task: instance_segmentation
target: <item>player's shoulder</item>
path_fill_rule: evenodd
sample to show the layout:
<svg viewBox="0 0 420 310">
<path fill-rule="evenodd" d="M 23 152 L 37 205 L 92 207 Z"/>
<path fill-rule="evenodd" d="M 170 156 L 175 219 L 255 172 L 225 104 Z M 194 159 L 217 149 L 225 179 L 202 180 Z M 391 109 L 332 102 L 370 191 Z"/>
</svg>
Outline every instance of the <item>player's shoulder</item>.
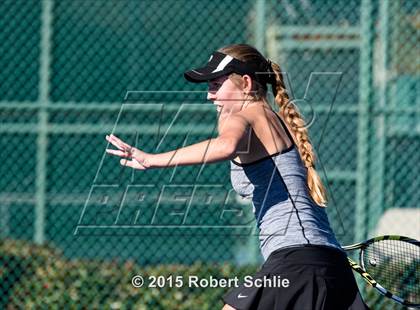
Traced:
<svg viewBox="0 0 420 310">
<path fill-rule="evenodd" d="M 242 111 L 238 112 L 237 115 L 243 118 L 250 124 L 255 124 L 259 123 L 264 120 L 267 120 L 267 118 L 270 113 L 271 109 L 268 107 L 264 105 L 254 105 L 242 110 Z"/>
</svg>

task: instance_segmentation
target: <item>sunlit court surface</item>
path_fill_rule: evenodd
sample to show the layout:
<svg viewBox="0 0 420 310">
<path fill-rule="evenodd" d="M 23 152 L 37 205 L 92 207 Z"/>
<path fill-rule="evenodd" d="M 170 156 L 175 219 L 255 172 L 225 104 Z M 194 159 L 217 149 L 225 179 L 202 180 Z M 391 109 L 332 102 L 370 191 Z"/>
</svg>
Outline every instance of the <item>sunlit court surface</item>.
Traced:
<svg viewBox="0 0 420 310">
<path fill-rule="evenodd" d="M 419 32 L 420 2 L 407 0 L 242 0 L 4 0 L 0 1 L 0 285 L 0 309 L 10 309 L 273 310 L 420 309 L 420 173 Z"/>
</svg>

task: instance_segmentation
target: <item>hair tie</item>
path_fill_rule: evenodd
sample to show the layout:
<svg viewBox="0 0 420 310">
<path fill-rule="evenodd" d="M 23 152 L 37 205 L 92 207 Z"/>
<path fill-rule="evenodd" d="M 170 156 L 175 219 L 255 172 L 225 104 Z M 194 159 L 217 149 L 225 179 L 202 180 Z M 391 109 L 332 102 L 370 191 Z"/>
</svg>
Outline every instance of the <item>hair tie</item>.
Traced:
<svg viewBox="0 0 420 310">
<path fill-rule="evenodd" d="M 266 59 L 267 63 L 267 70 L 268 72 L 272 72 L 273 71 L 272 68 L 272 63 L 268 58 Z"/>
<path fill-rule="evenodd" d="M 272 68 L 272 63 L 270 59 L 266 58 L 267 64 L 267 70 L 268 74 L 267 75 L 267 83 L 274 85 L 276 85 L 276 77 Z"/>
</svg>

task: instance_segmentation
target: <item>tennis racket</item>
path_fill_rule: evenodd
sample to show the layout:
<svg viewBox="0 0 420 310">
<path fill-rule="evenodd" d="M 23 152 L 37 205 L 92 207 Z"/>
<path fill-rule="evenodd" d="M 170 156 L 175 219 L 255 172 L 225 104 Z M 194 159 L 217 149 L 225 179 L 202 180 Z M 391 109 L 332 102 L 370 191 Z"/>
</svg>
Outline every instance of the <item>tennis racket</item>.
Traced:
<svg viewBox="0 0 420 310">
<path fill-rule="evenodd" d="M 420 308 L 420 241 L 407 237 L 392 235 L 386 235 L 367 240 L 363 242 L 342 247 L 345 251 L 359 250 L 359 264 L 349 258 L 348 259 L 352 269 L 361 275 L 366 281 L 383 295 L 405 306 Z"/>
</svg>

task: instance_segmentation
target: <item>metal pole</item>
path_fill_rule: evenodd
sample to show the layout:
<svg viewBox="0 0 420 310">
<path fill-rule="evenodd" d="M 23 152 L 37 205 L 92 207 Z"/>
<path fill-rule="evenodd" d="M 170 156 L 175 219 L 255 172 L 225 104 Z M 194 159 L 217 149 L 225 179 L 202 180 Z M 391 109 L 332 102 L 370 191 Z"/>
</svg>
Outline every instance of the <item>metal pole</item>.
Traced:
<svg viewBox="0 0 420 310">
<path fill-rule="evenodd" d="M 375 135 L 372 131 L 372 140 L 370 145 L 372 145 L 370 175 L 370 200 L 369 198 L 370 213 L 368 217 L 369 223 L 369 231 L 373 231 L 379 219 L 386 208 L 384 199 L 385 175 L 385 158 L 386 136 L 386 121 L 387 117 L 386 113 L 382 112 L 375 116 Z M 379 37 L 380 47 L 378 51 L 378 66 L 377 75 L 379 96 L 377 105 L 380 111 L 384 111 L 386 107 L 387 97 L 387 86 L 388 74 L 387 70 L 388 60 L 388 40 L 389 0 L 384 0 L 379 2 L 379 16 L 380 24 Z"/>
<path fill-rule="evenodd" d="M 360 20 L 361 25 L 360 30 L 361 43 L 360 50 L 360 70 L 359 101 L 358 126 L 357 133 L 358 133 L 357 158 L 356 198 L 355 228 L 355 239 L 359 241 L 365 239 L 368 231 L 367 222 L 367 215 L 369 211 L 368 197 L 369 191 L 368 173 L 369 169 L 369 155 L 370 115 L 372 100 L 372 46 L 373 36 L 372 5 L 371 0 L 362 0 Z"/>
<path fill-rule="evenodd" d="M 266 36 L 265 29 L 266 28 L 265 21 L 265 0 L 257 0 L 256 5 L 256 17 L 255 38 L 255 46 L 261 53 L 265 54 L 266 50 L 265 49 L 265 34 Z"/>
<path fill-rule="evenodd" d="M 47 135 L 48 117 L 49 90 L 50 66 L 50 56 L 51 48 L 50 44 L 51 36 L 52 10 L 52 0 L 42 0 L 42 11 L 41 46 L 39 80 L 39 98 L 38 103 L 40 106 L 38 117 L 37 157 L 36 170 L 36 194 L 35 217 L 35 225 L 34 242 L 40 244 L 44 243 L 45 239 L 45 218 L 46 196 L 46 173 L 48 134 Z"/>
</svg>

